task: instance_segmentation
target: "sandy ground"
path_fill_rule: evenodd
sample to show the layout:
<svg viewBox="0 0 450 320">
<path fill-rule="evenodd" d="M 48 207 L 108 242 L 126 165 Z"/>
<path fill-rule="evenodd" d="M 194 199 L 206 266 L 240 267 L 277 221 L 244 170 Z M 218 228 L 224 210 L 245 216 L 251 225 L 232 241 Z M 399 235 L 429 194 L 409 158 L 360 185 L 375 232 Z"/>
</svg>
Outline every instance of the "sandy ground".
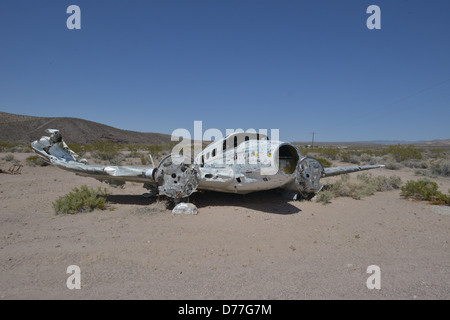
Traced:
<svg viewBox="0 0 450 320">
<path fill-rule="evenodd" d="M 25 165 L 21 175 L 0 174 L 0 299 L 450 299 L 450 208 L 401 199 L 398 190 L 380 193 L 360 200 L 339 198 L 326 205 L 312 201 L 301 202 L 284 200 L 277 192 L 262 192 L 244 196 L 240 195 L 213 193 L 196 194 L 191 199 L 199 208 L 199 215 L 175 215 L 158 203 L 140 196 L 145 191 L 140 184 L 127 184 L 124 189 L 114 189 L 93 179 L 81 177 L 54 167 L 30 167 Z M 109 198 L 114 210 L 88 212 L 75 215 L 55 215 L 51 202 L 83 183 L 95 187 L 108 187 L 112 194 Z M 81 290 L 69 290 L 66 285 L 67 267 L 75 264 L 81 268 Z M 381 290 L 367 288 L 366 282 L 370 275 L 366 268 L 375 264 L 381 269 Z M 373 169 L 371 174 L 400 175 L 403 180 L 416 179 L 414 169 L 395 170 Z M 439 178 L 440 188 L 446 192 L 450 187 L 450 179 Z M 16 154 L 15 158 L 23 161 L 29 154 Z M 0 167 L 6 169 L 9 165 L 3 161 Z"/>
</svg>

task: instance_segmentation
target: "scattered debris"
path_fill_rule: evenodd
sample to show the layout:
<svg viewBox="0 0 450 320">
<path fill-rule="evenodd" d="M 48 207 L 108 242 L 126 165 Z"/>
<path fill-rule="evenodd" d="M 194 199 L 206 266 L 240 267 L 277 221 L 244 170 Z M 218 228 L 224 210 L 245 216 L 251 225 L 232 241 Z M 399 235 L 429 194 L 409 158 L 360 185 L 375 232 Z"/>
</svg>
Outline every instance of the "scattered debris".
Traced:
<svg viewBox="0 0 450 320">
<path fill-rule="evenodd" d="M 0 173 L 11 174 L 15 175 L 16 174 L 21 174 L 21 173 L 23 166 L 23 165 L 18 164 L 14 164 L 6 171 L 0 169 Z"/>
<path fill-rule="evenodd" d="M 177 205 L 176 205 L 172 211 L 172 213 L 177 214 L 191 214 L 195 215 L 198 213 L 198 209 L 197 208 L 194 204 L 181 202 Z"/>
</svg>

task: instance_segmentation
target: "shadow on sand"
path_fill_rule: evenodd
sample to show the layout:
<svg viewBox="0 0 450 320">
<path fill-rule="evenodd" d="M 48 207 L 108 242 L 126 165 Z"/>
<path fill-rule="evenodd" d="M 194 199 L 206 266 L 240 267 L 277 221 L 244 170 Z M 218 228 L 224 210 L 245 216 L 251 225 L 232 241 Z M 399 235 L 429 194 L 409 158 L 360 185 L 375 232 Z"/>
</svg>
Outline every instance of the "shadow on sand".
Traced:
<svg viewBox="0 0 450 320">
<path fill-rule="evenodd" d="M 299 213 L 302 210 L 290 203 L 291 201 L 286 199 L 276 190 L 254 192 L 246 195 L 227 193 L 208 191 L 204 191 L 196 192 L 190 196 L 188 200 L 195 205 L 199 209 L 207 207 L 242 207 L 250 209 L 269 213 L 286 215 Z M 141 195 L 132 195 L 121 194 L 117 195 L 109 195 L 106 201 L 112 204 L 129 204 L 147 206 L 159 201 L 164 201 L 168 210 L 172 210 L 174 205 L 172 200 L 164 196 L 146 198 Z"/>
</svg>

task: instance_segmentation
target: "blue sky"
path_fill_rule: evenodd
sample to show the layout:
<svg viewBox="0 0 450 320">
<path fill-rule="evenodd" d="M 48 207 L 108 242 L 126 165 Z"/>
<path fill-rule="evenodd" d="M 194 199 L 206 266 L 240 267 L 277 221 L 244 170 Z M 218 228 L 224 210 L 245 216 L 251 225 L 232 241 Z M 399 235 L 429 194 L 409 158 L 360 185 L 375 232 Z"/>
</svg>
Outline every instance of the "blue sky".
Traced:
<svg viewBox="0 0 450 320">
<path fill-rule="evenodd" d="M 203 128 L 234 129 L 280 129 L 280 139 L 290 141 L 308 141 L 314 130 L 316 141 L 411 140 L 449 139 L 450 135 L 450 6 L 449 0 L 415 1 L 346 0 L 334 1 L 241 0 L 71 1 L 39 1 L 3 0 L 0 5 L 0 111 L 37 116 L 77 117 L 135 131 L 170 133 L 179 127 L 193 131 L 194 120 L 203 120 Z M 374 4 L 381 8 L 381 30 L 370 30 L 366 27 L 367 7 Z M 73 3 L 81 8 L 81 30 L 68 30 L 66 8 Z"/>
</svg>

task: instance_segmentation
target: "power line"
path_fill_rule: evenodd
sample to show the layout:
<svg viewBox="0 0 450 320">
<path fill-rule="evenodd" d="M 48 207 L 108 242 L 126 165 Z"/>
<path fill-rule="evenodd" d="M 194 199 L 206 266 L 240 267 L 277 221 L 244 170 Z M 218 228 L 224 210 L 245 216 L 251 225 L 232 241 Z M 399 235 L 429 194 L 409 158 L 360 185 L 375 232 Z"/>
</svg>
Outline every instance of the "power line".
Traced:
<svg viewBox="0 0 450 320">
<path fill-rule="evenodd" d="M 314 137 L 316 132 L 312 132 L 312 141 L 311 148 L 314 148 Z"/>
</svg>

